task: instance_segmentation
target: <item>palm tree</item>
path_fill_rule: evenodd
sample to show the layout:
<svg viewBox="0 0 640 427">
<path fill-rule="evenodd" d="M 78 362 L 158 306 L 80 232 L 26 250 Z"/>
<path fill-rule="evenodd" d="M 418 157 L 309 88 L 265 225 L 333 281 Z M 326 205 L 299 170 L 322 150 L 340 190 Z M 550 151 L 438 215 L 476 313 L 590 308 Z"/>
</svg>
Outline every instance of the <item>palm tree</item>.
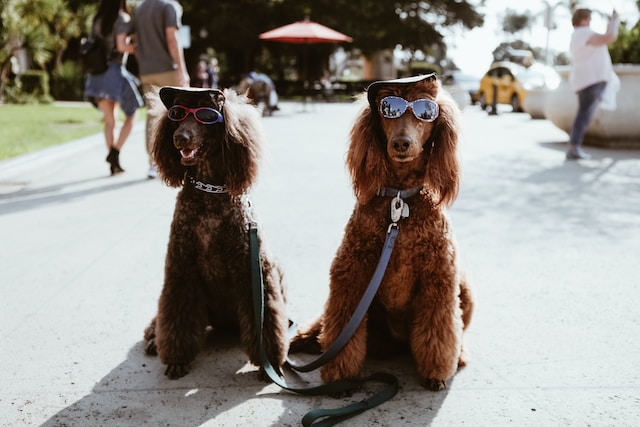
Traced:
<svg viewBox="0 0 640 427">
<path fill-rule="evenodd" d="M 75 14 L 69 10 L 66 0 L 0 0 L 0 55 L 0 102 L 2 102 L 2 94 L 10 74 L 12 66 L 12 58 L 19 58 L 21 69 L 35 64 L 39 69 L 45 69 L 46 64 L 55 56 L 55 66 L 59 68 L 62 55 L 68 44 L 68 39 L 80 36 L 80 25 L 81 13 Z"/>
</svg>

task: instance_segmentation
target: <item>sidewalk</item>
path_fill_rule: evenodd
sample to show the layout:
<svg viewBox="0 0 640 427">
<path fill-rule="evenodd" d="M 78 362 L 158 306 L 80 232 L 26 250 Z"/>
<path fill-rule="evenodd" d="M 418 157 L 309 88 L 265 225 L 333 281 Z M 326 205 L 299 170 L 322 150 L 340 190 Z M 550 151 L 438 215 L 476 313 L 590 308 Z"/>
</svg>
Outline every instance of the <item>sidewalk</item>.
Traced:
<svg viewBox="0 0 640 427">
<path fill-rule="evenodd" d="M 477 309 L 465 338 L 472 360 L 438 393 L 422 389 L 410 359 L 367 362 L 366 372 L 382 370 L 399 376 L 401 389 L 395 398 L 344 423 L 350 426 L 499 426 L 640 426 L 640 286 L 640 152 L 586 148 L 593 160 L 569 163 L 563 159 L 566 134 L 545 120 L 532 120 L 525 114 L 487 115 L 474 106 L 464 110 L 465 132 L 461 146 L 463 186 L 451 213 L 464 266 L 475 285 Z M 176 191 L 146 177 L 147 163 L 142 126 L 138 125 L 120 156 L 126 173 L 110 178 L 101 135 L 25 158 L 0 163 L 0 289 L 3 304 L 0 313 L 0 426 L 296 426 L 309 409 L 341 406 L 364 397 L 363 392 L 346 399 L 300 397 L 259 381 L 241 349 L 232 341 L 206 347 L 196 360 L 189 375 L 174 381 L 165 379 L 161 362 L 143 354 L 142 333 L 155 311 L 162 284 L 164 259 Z M 354 203 L 344 162 L 348 133 L 357 108 L 349 104 L 315 104 L 302 113 L 298 104 L 282 103 L 282 110 L 263 120 L 271 147 L 252 198 L 262 222 L 266 242 L 283 263 L 288 280 L 290 317 L 303 322 L 321 311 L 327 294 L 329 267 Z M 316 384 L 318 375 L 304 376 Z"/>
</svg>

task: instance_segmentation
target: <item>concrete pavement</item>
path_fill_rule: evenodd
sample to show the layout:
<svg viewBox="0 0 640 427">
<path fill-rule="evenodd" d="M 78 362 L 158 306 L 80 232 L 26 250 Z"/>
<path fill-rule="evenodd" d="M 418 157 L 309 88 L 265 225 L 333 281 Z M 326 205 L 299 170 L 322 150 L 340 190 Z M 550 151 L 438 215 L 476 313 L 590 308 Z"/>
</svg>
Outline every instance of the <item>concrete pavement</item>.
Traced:
<svg viewBox="0 0 640 427">
<path fill-rule="evenodd" d="M 565 134 L 546 121 L 504 111 L 498 116 L 489 116 L 473 106 L 463 112 L 465 131 L 461 148 L 463 181 L 460 195 L 451 212 L 463 263 L 475 286 L 478 307 L 465 338 L 473 360 L 449 382 L 447 390 L 435 393 L 421 389 L 411 360 L 368 361 L 365 372 L 384 370 L 399 376 L 401 388 L 396 398 L 343 424 L 357 426 L 471 425 L 476 426 L 640 426 L 640 287 L 640 152 L 588 148 L 594 159 L 575 163 L 564 161 Z M 196 360 L 189 375 L 174 381 L 164 378 L 161 362 L 143 354 L 142 331 L 154 314 L 162 283 L 164 258 L 176 191 L 147 178 L 142 125 L 137 126 L 121 155 L 126 173 L 109 178 L 102 137 L 96 136 L 0 164 L 0 291 L 3 299 L 0 314 L 0 426 L 295 426 L 311 408 L 340 406 L 363 397 L 362 392 L 345 399 L 300 397 L 258 381 L 240 348 L 231 340 L 209 345 Z M 267 243 L 282 262 L 288 277 L 290 316 L 303 322 L 321 311 L 327 292 L 329 267 L 354 202 L 344 162 L 348 132 L 357 109 L 351 104 L 316 104 L 301 113 L 299 104 L 283 103 L 282 110 L 264 121 L 270 148 L 253 198 Z M 304 376 L 316 384 L 317 375 Z"/>
</svg>

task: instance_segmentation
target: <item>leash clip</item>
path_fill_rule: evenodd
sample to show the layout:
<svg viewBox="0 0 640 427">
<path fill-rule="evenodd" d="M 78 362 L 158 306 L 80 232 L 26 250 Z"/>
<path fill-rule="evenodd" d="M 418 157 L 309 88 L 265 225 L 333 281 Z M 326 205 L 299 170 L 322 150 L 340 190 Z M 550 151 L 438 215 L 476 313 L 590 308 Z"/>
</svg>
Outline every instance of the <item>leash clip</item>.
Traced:
<svg viewBox="0 0 640 427">
<path fill-rule="evenodd" d="M 387 234 L 391 234 L 392 230 L 394 229 L 398 230 L 398 224 L 394 222 L 390 223 L 387 230 Z"/>
<path fill-rule="evenodd" d="M 242 196 L 243 202 L 245 205 L 245 210 L 248 223 L 248 227 L 249 229 L 253 228 L 257 228 L 257 222 L 255 218 L 254 213 L 253 205 L 250 198 L 248 194 L 245 194 Z"/>
</svg>

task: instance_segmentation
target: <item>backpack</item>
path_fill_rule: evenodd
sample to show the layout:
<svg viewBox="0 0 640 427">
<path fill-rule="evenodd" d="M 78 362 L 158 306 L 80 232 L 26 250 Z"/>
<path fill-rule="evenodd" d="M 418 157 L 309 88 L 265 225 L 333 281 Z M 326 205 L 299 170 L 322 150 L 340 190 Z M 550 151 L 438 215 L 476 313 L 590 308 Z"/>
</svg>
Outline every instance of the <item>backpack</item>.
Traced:
<svg viewBox="0 0 640 427">
<path fill-rule="evenodd" d="M 105 72 L 108 67 L 108 54 L 106 45 L 103 38 L 97 36 L 92 36 L 82 40 L 80 48 L 80 59 L 86 70 L 90 74 L 100 74 Z"/>
</svg>

